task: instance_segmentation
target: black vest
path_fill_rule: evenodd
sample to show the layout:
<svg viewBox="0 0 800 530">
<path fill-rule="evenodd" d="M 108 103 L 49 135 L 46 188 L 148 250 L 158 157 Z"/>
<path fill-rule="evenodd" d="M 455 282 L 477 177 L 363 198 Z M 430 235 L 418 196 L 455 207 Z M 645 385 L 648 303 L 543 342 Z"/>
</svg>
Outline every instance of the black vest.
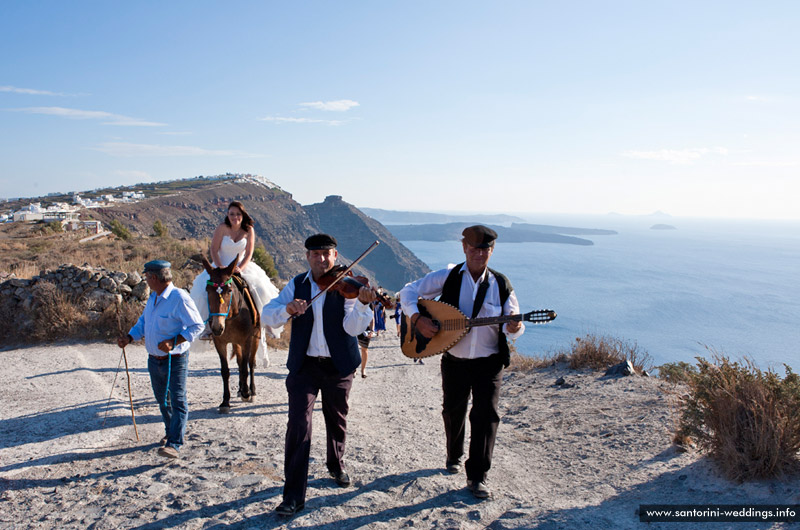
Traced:
<svg viewBox="0 0 800 530">
<path fill-rule="evenodd" d="M 356 337 L 351 336 L 344 330 L 343 323 L 345 313 L 344 308 L 345 299 L 338 292 L 328 291 L 325 296 L 325 301 L 323 307 L 323 332 L 334 364 L 341 375 L 345 376 L 353 372 L 361 364 L 361 360 Z M 313 310 L 310 304 L 305 313 L 293 319 L 291 327 L 291 335 L 287 365 L 290 373 L 295 373 L 301 368 L 309 346 L 314 321 Z M 311 297 L 311 290 L 310 281 L 303 281 L 308 273 L 302 273 L 293 279 L 295 290 L 295 298 L 310 301 Z"/>
<path fill-rule="evenodd" d="M 461 269 L 464 263 L 455 266 L 450 272 L 444 284 L 439 301 L 445 302 L 459 308 L 460 297 L 460 293 L 462 282 Z M 502 313 L 504 305 L 513 289 L 508 279 L 502 274 L 490 268 L 489 272 L 495 276 L 498 286 Z M 500 330 L 498 334 L 498 352 L 501 356 L 504 366 L 508 367 L 510 363 L 510 351 L 505 333 Z"/>
</svg>

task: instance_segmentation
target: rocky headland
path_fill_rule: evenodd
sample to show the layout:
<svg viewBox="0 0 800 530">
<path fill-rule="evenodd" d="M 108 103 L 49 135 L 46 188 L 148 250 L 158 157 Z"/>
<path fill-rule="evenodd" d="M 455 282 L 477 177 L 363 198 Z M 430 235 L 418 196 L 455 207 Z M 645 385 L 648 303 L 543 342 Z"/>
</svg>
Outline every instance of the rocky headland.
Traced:
<svg viewBox="0 0 800 530">
<path fill-rule="evenodd" d="M 576 236 L 600 236 L 615 235 L 617 231 L 609 230 L 567 227 L 521 223 L 513 223 L 509 226 L 487 224 L 498 233 L 498 240 L 506 243 L 525 242 L 556 243 L 588 246 L 594 244 L 592 240 Z M 398 239 L 402 241 L 460 241 L 463 229 L 476 222 L 453 222 L 441 224 L 418 224 L 388 225 L 387 229 Z"/>
</svg>

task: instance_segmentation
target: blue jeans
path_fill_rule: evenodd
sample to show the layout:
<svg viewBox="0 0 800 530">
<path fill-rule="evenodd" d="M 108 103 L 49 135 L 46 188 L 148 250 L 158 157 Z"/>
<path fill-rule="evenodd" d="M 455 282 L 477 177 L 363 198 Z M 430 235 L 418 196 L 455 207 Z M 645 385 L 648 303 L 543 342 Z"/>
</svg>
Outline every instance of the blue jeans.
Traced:
<svg viewBox="0 0 800 530">
<path fill-rule="evenodd" d="M 188 352 L 178 356 L 174 356 L 170 359 L 159 360 L 148 355 L 148 368 L 150 375 L 151 383 L 155 398 L 159 405 L 165 426 L 167 441 L 166 445 L 178 449 L 182 446 L 188 415 L 187 389 L 188 367 Z M 169 398 L 165 401 L 168 374 L 171 370 L 169 381 Z"/>
</svg>

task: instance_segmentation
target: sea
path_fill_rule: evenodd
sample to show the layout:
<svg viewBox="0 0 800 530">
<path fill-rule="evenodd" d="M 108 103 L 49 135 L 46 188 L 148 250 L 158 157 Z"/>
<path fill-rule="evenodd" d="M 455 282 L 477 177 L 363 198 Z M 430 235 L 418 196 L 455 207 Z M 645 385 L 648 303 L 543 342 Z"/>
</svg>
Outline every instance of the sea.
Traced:
<svg viewBox="0 0 800 530">
<path fill-rule="evenodd" d="M 590 334 L 622 339 L 650 357 L 653 366 L 680 361 L 694 363 L 696 357 L 712 358 L 715 353 L 736 360 L 752 359 L 759 368 L 784 374 L 784 363 L 797 372 L 800 368 L 800 222 L 633 217 L 609 215 L 605 216 L 530 216 L 525 219 L 531 223 L 616 230 L 616 235 L 578 236 L 593 241 L 591 246 L 548 243 L 497 243 L 489 266 L 507 275 L 519 298 L 522 313 L 536 309 L 553 309 L 558 315 L 555 321 L 544 325 L 528 324 L 524 335 L 516 341 L 516 350 L 525 355 L 540 356 L 569 350 L 576 339 Z M 433 270 L 464 261 L 460 242 L 402 241 L 413 252 Z M 654 224 L 668 224 L 676 229 L 651 229 Z"/>
</svg>

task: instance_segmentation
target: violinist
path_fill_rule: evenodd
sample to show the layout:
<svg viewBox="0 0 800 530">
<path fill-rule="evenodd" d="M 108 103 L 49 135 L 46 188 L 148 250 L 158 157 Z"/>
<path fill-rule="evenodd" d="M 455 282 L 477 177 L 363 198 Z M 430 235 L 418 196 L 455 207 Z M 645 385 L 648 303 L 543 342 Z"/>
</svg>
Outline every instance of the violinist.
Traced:
<svg viewBox="0 0 800 530">
<path fill-rule="evenodd" d="M 281 292 L 264 307 L 262 317 L 267 325 L 277 327 L 292 318 L 291 334 L 287 365 L 289 372 L 286 381 L 289 408 L 285 447 L 285 482 L 282 502 L 275 508 L 278 515 L 291 516 L 304 508 L 307 485 L 311 440 L 312 411 L 318 394 L 322 393 L 322 409 L 325 420 L 327 440 L 327 470 L 339 487 L 349 487 L 351 479 L 344 467 L 344 458 L 349 394 L 356 368 L 362 363 L 356 337 L 366 329 L 373 317 L 370 305 L 376 298 L 375 292 L 365 284 L 353 289 L 345 296 L 331 286 L 330 272 L 335 266 L 338 255 L 336 239 L 328 234 L 315 234 L 305 241 L 306 255 L 310 270 L 293 278 Z"/>
<path fill-rule="evenodd" d="M 519 321 L 497 326 L 474 327 L 442 357 L 441 366 L 444 428 L 446 437 L 446 455 L 445 466 L 448 473 L 458 474 L 465 469 L 467 487 L 476 498 L 485 499 L 491 495 L 487 480 L 500 417 L 498 407 L 503 371 L 509 364 L 510 356 L 507 338 L 515 339 L 524 333 L 524 326 Z M 436 323 L 419 313 L 418 298 L 433 299 L 439 295 L 439 300 L 451 304 L 473 318 L 518 314 L 519 308 L 516 296 L 507 277 L 487 267 L 494 250 L 497 232 L 480 224 L 464 229 L 462 243 L 465 261 L 459 265 L 432 272 L 421 279 L 406 285 L 399 294 L 403 302 L 403 310 L 420 333 L 429 338 L 433 337 L 438 330 Z M 471 431 L 468 456 L 462 467 L 465 436 L 465 423 L 471 394 L 472 406 L 469 416 Z"/>
</svg>

